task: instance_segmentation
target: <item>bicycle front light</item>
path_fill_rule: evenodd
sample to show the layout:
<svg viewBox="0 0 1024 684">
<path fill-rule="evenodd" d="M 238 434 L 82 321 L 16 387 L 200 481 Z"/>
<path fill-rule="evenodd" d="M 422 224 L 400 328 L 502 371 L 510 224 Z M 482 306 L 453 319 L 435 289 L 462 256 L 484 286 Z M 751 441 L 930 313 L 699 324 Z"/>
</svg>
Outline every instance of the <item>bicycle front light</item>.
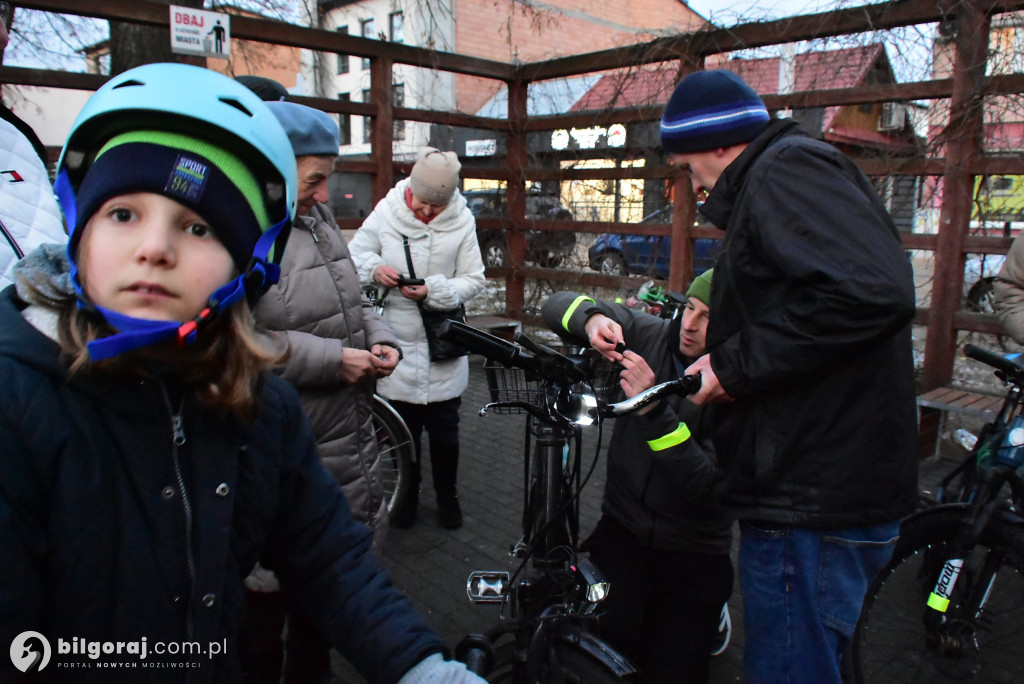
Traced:
<svg viewBox="0 0 1024 684">
<path fill-rule="evenodd" d="M 610 584 L 590 560 L 585 559 L 579 561 L 574 567 L 581 584 L 586 590 L 585 597 L 587 603 L 594 607 L 606 598 L 610 590 Z"/>
<path fill-rule="evenodd" d="M 595 395 L 580 392 L 572 394 L 568 401 L 568 404 L 563 411 L 561 405 L 557 407 L 562 416 L 574 424 L 583 427 L 589 426 L 594 424 L 598 417 L 598 404 Z"/>
</svg>

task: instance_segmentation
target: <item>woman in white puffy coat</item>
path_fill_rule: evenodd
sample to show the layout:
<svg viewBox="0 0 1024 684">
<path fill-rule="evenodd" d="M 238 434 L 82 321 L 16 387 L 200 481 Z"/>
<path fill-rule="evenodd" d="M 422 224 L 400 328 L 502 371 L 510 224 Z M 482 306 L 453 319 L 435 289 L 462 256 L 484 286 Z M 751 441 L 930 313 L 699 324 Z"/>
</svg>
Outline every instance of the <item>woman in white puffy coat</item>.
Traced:
<svg viewBox="0 0 1024 684">
<path fill-rule="evenodd" d="M 420 439 L 424 427 L 428 433 L 432 473 L 440 523 L 451 530 L 462 526 L 462 516 L 456 486 L 459 453 L 458 416 L 460 397 L 468 383 L 468 360 L 464 357 L 431 363 L 426 333 L 417 303 L 431 310 L 450 310 L 476 296 L 485 286 L 484 269 L 475 230 L 475 220 L 458 188 L 460 164 L 455 154 L 427 147 L 421 148 L 409 179 L 400 181 L 376 207 L 348 244 L 362 283 L 397 287 L 399 276 L 411 277 L 408 258 L 412 261 L 414 277 L 424 279 L 424 285 L 406 285 L 389 294 L 383 317 L 396 335 L 405 357 L 391 376 L 378 381 L 377 391 L 389 400 L 410 427 L 416 448 L 416 464 L 408 497 L 392 510 L 391 523 L 406 528 L 415 522 L 418 506 Z"/>
</svg>

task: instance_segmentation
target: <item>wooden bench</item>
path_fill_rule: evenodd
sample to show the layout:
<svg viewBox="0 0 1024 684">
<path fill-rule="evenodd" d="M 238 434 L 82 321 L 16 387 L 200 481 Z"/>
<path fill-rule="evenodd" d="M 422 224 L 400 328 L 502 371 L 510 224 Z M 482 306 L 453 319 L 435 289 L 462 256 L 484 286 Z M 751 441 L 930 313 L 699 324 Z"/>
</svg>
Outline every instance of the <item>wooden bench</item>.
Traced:
<svg viewBox="0 0 1024 684">
<path fill-rule="evenodd" d="M 472 315 L 467 317 L 467 324 L 474 327 L 511 342 L 515 332 L 521 329 L 522 325 L 520 321 L 505 317 L 493 315 Z"/>
<path fill-rule="evenodd" d="M 945 428 L 946 418 L 950 412 L 990 420 L 996 415 L 1003 401 L 1004 396 L 977 393 L 950 387 L 940 387 L 917 396 L 919 419 L 919 457 L 926 458 L 939 455 L 942 436 Z"/>
</svg>

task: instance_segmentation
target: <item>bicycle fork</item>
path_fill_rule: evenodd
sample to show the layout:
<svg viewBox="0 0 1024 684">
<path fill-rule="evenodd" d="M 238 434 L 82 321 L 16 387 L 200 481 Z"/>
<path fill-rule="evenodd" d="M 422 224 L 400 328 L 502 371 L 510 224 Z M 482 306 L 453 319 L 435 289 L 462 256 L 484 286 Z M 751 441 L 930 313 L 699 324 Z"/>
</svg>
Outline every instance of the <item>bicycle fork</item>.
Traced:
<svg viewBox="0 0 1024 684">
<path fill-rule="evenodd" d="M 986 505 L 973 507 L 962 523 L 962 527 L 950 554 L 943 562 L 934 585 L 927 599 L 924 619 L 927 643 L 942 657 L 963 657 L 978 653 L 977 626 L 989 597 L 999 569 L 1005 560 L 999 551 L 987 550 L 979 568 L 972 568 L 971 555 L 999 504 L 998 497 L 993 495 L 1002 487 L 999 478 L 988 477 L 977 501 L 988 501 Z M 961 601 L 954 601 L 954 592 L 958 584 L 968 580 L 969 585 Z"/>
</svg>

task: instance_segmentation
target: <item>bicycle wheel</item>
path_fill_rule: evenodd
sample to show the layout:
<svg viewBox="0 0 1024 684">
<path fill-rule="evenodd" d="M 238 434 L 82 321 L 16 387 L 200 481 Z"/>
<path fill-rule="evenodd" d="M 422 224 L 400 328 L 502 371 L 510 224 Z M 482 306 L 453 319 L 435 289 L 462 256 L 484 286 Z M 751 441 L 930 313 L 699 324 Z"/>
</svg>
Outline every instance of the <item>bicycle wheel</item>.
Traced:
<svg viewBox="0 0 1024 684">
<path fill-rule="evenodd" d="M 556 643 L 553 648 L 559 671 L 557 674 L 543 669 L 538 678 L 540 682 L 560 681 L 569 684 L 620 684 L 623 680 L 592 656 L 579 648 L 567 643 Z M 495 664 L 485 679 L 492 684 L 528 684 L 515 679 L 513 666 L 515 655 L 515 644 L 510 642 L 500 646 L 495 654 Z"/>
<path fill-rule="evenodd" d="M 383 483 L 388 512 L 392 511 L 396 501 L 400 500 L 410 485 L 411 473 L 414 456 L 414 448 L 411 434 L 401 417 L 387 401 L 378 395 L 374 395 L 373 410 L 373 424 L 377 440 L 381 467 L 381 478 Z"/>
<path fill-rule="evenodd" d="M 1020 663 L 1024 657 L 1024 531 L 1001 520 L 994 520 L 982 538 L 966 557 L 955 586 L 940 634 L 925 628 L 926 602 L 948 557 L 964 506 L 939 507 L 908 520 L 901 529 L 901 539 L 891 561 L 877 577 L 868 592 L 849 652 L 855 684 L 932 684 L 945 682 L 1008 683 L 1021 681 Z M 967 597 L 987 595 L 980 612 L 969 607 Z M 983 567 L 987 560 L 995 570 L 994 575 Z"/>
</svg>

